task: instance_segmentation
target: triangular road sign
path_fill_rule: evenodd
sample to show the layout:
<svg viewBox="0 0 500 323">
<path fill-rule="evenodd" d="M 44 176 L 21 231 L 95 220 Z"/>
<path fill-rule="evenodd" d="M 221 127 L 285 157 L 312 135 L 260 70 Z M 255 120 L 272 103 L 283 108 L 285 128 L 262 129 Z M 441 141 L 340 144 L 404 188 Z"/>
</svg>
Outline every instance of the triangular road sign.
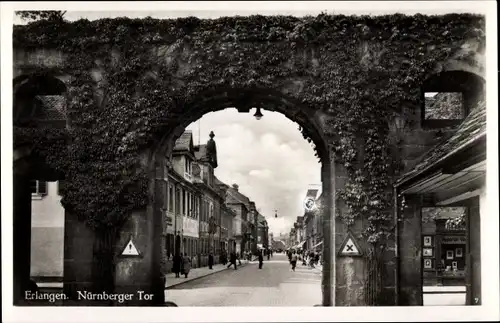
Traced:
<svg viewBox="0 0 500 323">
<path fill-rule="evenodd" d="M 125 256 L 138 256 L 140 255 L 137 249 L 133 243 L 131 238 L 120 255 Z"/>
<path fill-rule="evenodd" d="M 358 243 L 351 232 L 349 231 L 346 237 L 340 247 L 338 254 L 340 256 L 348 256 L 353 257 L 358 256 L 362 256 L 362 251 Z"/>
</svg>

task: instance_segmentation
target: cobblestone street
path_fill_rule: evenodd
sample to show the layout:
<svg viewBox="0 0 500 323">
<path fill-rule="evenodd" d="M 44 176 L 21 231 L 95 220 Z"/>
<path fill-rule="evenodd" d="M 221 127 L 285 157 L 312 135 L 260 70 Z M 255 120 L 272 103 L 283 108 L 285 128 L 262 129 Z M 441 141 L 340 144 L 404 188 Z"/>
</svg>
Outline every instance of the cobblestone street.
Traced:
<svg viewBox="0 0 500 323">
<path fill-rule="evenodd" d="M 177 285 L 165 291 L 166 295 L 166 300 L 175 302 L 179 306 L 304 306 L 308 307 L 321 304 L 321 272 L 298 264 L 294 273 L 285 255 L 276 253 L 268 262 L 266 258 L 262 269 L 258 270 L 258 262 L 254 261 L 241 268 L 222 271 L 205 277 Z"/>
</svg>

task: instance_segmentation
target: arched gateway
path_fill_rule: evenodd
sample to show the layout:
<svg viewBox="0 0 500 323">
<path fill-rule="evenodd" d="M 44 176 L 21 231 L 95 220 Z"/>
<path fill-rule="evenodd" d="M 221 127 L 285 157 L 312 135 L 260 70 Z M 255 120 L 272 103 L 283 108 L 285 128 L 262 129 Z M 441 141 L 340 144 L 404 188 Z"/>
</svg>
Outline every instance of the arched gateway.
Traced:
<svg viewBox="0 0 500 323">
<path fill-rule="evenodd" d="M 322 14 L 316 17 L 243 17 L 202 20 L 193 17 L 173 20 L 137 19 L 105 19 L 96 21 L 56 22 L 42 21 L 14 28 L 15 222 L 15 300 L 20 300 L 29 276 L 29 224 L 29 179 L 66 180 L 62 203 L 66 209 L 64 253 L 64 291 L 75 300 L 78 291 L 135 292 L 140 289 L 154 297 L 135 304 L 161 304 L 165 302 L 163 274 L 167 163 L 175 142 L 188 124 L 209 112 L 234 107 L 244 114 L 254 107 L 280 112 L 300 125 L 305 138 L 313 142 L 322 167 L 322 182 L 325 199 L 323 305 L 391 305 L 397 300 L 399 276 L 413 274 L 396 269 L 411 270 L 404 259 L 398 260 L 394 247 L 393 180 L 410 169 L 430 147 L 455 130 L 453 126 L 427 128 L 422 121 L 423 111 L 422 85 L 433 75 L 456 70 L 471 75 L 484 75 L 484 19 L 475 15 L 349 17 Z M 354 235 L 365 252 L 362 258 L 336 256 L 349 231 Z M 139 252 L 139 257 L 121 257 L 121 251 L 131 238 Z M 404 302 L 418 304 L 420 300 L 409 292 Z M 90 302 L 67 302 L 71 305 L 86 305 Z"/>
</svg>

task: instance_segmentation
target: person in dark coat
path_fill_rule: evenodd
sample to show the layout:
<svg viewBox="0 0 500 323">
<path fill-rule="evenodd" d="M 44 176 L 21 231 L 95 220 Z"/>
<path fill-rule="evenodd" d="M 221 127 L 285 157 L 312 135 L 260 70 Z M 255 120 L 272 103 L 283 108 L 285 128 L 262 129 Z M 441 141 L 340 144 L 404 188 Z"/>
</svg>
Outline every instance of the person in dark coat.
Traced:
<svg viewBox="0 0 500 323">
<path fill-rule="evenodd" d="M 237 266 L 236 261 L 237 259 L 235 251 L 234 253 L 233 251 L 230 255 L 230 262 L 228 266 L 226 267 L 229 268 L 234 264 L 234 266 L 235 270 L 237 270 Z"/>
<path fill-rule="evenodd" d="M 209 269 L 213 269 L 214 259 L 212 252 L 211 251 L 208 257 L 208 263 Z"/>
<path fill-rule="evenodd" d="M 271 253 L 269 249 L 267 249 L 267 259 L 270 260 Z"/>
<path fill-rule="evenodd" d="M 263 251 L 261 250 L 258 255 L 259 267 L 259 269 L 263 269 L 262 268 L 264 256 L 263 258 Z"/>
<path fill-rule="evenodd" d="M 179 254 L 175 254 L 173 258 L 173 267 L 172 269 L 175 274 L 175 277 L 178 278 L 180 277 L 181 267 L 182 262 L 182 258 Z"/>
</svg>

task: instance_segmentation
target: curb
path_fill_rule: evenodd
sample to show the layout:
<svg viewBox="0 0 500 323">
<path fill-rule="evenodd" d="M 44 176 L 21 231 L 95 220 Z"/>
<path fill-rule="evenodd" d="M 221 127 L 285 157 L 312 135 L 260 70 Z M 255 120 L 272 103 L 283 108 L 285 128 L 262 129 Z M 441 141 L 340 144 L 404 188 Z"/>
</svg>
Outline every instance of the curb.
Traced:
<svg viewBox="0 0 500 323">
<path fill-rule="evenodd" d="M 224 268 L 223 270 L 210 272 L 204 275 L 191 279 L 187 281 L 183 281 L 173 285 L 167 287 L 166 285 L 165 290 L 171 289 L 180 285 L 188 283 L 196 280 L 202 278 L 215 274 L 228 270 L 232 269 L 230 268 Z M 243 263 L 237 267 L 243 267 L 249 264 L 249 262 L 245 263 Z"/>
</svg>

